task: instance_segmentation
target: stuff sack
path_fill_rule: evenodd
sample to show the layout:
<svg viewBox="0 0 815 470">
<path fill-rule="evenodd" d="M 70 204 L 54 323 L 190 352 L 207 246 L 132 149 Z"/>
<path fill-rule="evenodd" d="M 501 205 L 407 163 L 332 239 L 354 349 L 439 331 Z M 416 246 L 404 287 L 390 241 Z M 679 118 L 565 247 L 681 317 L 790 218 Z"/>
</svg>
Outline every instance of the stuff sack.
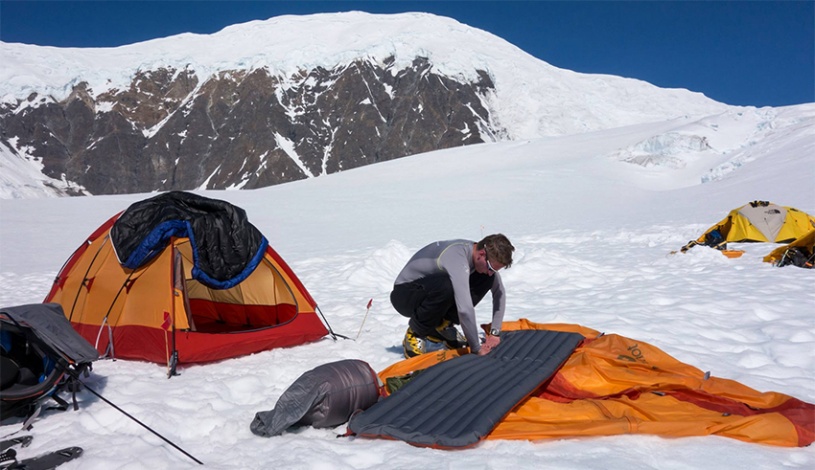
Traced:
<svg viewBox="0 0 815 470">
<path fill-rule="evenodd" d="M 291 426 L 310 425 L 317 428 L 333 427 L 346 423 L 354 412 L 366 409 L 376 403 L 379 397 L 378 377 L 367 363 L 359 360 L 344 360 L 319 366 L 303 374 L 283 393 L 272 410 L 257 413 L 249 428 L 254 434 L 265 437 L 280 435 Z"/>
</svg>

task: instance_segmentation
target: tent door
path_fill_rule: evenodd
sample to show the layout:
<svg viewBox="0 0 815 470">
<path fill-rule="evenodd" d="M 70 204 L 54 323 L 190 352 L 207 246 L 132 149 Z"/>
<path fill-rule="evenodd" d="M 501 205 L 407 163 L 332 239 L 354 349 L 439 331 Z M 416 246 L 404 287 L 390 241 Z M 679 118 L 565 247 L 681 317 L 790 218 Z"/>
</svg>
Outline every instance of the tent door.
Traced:
<svg viewBox="0 0 815 470">
<path fill-rule="evenodd" d="M 204 333 L 221 333 L 254 330 L 277 326 L 293 320 L 297 316 L 298 308 L 293 291 L 278 271 L 268 260 L 264 260 L 250 276 L 238 285 L 228 289 L 212 289 L 192 277 L 193 257 L 190 242 L 186 239 L 180 239 L 177 245 L 177 251 L 180 257 L 181 267 L 175 270 L 184 277 L 178 284 L 184 300 L 183 304 L 191 329 Z"/>
</svg>

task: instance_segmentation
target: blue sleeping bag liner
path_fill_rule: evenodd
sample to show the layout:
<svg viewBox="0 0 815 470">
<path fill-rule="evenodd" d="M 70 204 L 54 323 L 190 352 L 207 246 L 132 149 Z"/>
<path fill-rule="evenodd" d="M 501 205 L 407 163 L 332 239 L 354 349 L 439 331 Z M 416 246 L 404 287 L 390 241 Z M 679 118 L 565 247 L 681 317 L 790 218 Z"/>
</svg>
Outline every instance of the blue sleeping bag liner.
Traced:
<svg viewBox="0 0 815 470">
<path fill-rule="evenodd" d="M 364 437 L 376 437 L 401 440 L 416 446 L 440 448 L 462 448 L 474 445 L 486 437 L 507 414 L 541 385 L 553 376 L 584 338 L 581 334 L 543 330 L 524 330 L 503 333 L 501 343 L 487 355 L 468 354 L 440 363 L 421 372 L 390 396 L 352 417 L 348 425 L 349 433 Z"/>
</svg>

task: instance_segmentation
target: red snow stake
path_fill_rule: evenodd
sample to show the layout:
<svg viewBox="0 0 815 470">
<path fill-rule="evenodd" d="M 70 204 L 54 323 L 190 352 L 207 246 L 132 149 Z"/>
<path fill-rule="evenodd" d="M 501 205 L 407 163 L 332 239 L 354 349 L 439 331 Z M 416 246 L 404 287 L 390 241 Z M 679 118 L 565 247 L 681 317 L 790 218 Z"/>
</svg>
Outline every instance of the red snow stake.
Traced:
<svg viewBox="0 0 815 470">
<path fill-rule="evenodd" d="M 366 312 L 360 327 L 359 331 L 355 340 L 359 338 L 360 335 L 365 321 L 371 308 L 373 299 L 372 298 L 367 302 Z"/>
</svg>

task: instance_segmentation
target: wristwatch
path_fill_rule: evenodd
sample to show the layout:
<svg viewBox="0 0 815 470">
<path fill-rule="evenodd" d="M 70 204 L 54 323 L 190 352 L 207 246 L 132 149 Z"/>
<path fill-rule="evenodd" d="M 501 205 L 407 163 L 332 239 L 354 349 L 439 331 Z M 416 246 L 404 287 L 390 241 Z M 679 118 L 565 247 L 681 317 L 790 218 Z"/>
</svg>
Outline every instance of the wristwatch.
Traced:
<svg viewBox="0 0 815 470">
<path fill-rule="evenodd" d="M 496 329 L 491 329 L 490 331 L 490 335 L 493 336 L 499 337 L 500 335 L 500 330 Z"/>
</svg>

